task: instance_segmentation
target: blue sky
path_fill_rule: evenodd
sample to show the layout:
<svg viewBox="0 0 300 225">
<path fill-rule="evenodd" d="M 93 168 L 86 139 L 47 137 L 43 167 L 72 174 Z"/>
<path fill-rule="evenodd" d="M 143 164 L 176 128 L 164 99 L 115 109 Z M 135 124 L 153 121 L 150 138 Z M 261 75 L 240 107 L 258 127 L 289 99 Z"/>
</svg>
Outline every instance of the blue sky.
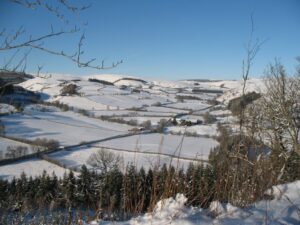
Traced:
<svg viewBox="0 0 300 225">
<path fill-rule="evenodd" d="M 171 79 L 202 78 L 229 79 L 238 79 L 241 74 L 242 61 L 245 54 L 244 44 L 249 40 L 250 24 L 250 17 L 252 12 L 255 24 L 255 37 L 268 40 L 262 47 L 254 61 L 251 73 L 254 76 L 262 76 L 267 64 L 278 58 L 286 67 L 288 72 L 292 72 L 296 64 L 295 57 L 300 56 L 300 0 L 96 0 L 92 1 L 92 7 L 80 13 L 72 14 L 65 12 L 66 16 L 73 22 L 68 26 L 44 10 L 28 10 L 7 0 L 0 0 L 0 27 L 12 31 L 22 25 L 26 28 L 27 34 L 37 35 L 47 33 L 51 24 L 58 29 L 62 28 L 66 29 L 75 24 L 80 25 L 89 22 L 81 27 L 86 33 L 85 50 L 85 55 L 87 59 L 96 57 L 99 61 L 104 59 L 107 64 L 121 59 L 125 62 L 116 68 L 108 70 L 99 71 L 91 69 L 81 69 L 69 61 L 59 57 L 50 56 L 35 50 L 30 53 L 27 62 L 27 71 L 35 72 L 38 65 L 43 65 L 43 72 L 52 72 L 82 74 L 110 73 L 123 74 L 152 78 Z M 45 46 L 72 53 L 77 46 L 79 35 L 69 35 L 62 38 L 57 38 L 46 43 Z M 5 62 L 13 52 L 1 52 L 0 57 L 0 63 Z"/>
</svg>

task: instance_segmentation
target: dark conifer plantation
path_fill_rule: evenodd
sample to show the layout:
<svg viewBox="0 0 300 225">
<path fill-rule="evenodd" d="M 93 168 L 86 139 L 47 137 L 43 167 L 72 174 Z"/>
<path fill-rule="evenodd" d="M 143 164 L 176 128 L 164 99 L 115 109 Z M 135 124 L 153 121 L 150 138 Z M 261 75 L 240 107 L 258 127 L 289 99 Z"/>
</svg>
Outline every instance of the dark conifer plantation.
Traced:
<svg viewBox="0 0 300 225">
<path fill-rule="evenodd" d="M 97 173 L 83 165 L 79 174 L 75 175 L 72 171 L 68 174 L 64 174 L 63 178 L 59 178 L 54 174 L 49 175 L 45 172 L 39 177 L 28 177 L 23 173 L 18 179 L 14 178 L 9 182 L 5 180 L 0 180 L 0 209 L 1 215 L 0 224 L 23 224 L 27 221 L 32 225 L 31 221 L 45 219 L 51 221 L 47 224 L 69 224 L 77 218 L 88 218 L 101 217 L 107 220 L 123 220 L 152 210 L 157 202 L 161 199 L 173 197 L 178 193 L 183 193 L 187 198 L 187 205 L 202 207 L 208 207 L 211 201 L 216 200 L 223 202 L 231 202 L 235 200 L 235 204 L 239 206 L 258 200 L 263 197 L 264 190 L 269 186 L 274 185 L 273 179 L 269 172 L 268 166 L 273 165 L 265 159 L 255 168 L 247 168 L 242 162 L 239 166 L 246 167 L 237 174 L 236 181 L 240 184 L 239 189 L 252 198 L 242 196 L 238 199 L 232 199 L 233 188 L 229 186 L 232 182 L 232 172 L 236 161 L 232 160 L 228 155 L 222 153 L 222 149 L 215 149 L 210 156 L 210 164 L 190 164 L 186 170 L 168 165 L 153 168 L 146 171 L 143 167 L 138 170 L 133 164 L 128 165 L 124 173 L 117 166 L 105 173 Z M 300 178 L 299 173 L 289 173 L 295 170 L 295 160 L 299 160 L 296 154 L 287 165 L 286 170 L 280 182 L 293 181 Z M 257 171 L 265 171 L 261 176 L 257 176 Z M 251 186 L 247 185 L 242 186 L 251 182 Z"/>
</svg>

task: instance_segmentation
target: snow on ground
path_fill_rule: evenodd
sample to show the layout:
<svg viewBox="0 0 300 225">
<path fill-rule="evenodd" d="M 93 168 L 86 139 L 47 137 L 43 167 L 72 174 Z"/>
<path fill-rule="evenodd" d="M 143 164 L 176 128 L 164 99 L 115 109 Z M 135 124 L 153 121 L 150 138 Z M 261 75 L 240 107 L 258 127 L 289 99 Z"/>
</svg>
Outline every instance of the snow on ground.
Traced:
<svg viewBox="0 0 300 225">
<path fill-rule="evenodd" d="M 228 116 L 232 114 L 230 110 L 225 109 L 223 110 L 214 110 L 209 112 L 210 115 L 217 116 L 222 116 L 220 117 L 224 116 Z"/>
<path fill-rule="evenodd" d="M 203 82 L 199 82 L 201 88 L 206 89 L 223 89 L 223 90 L 235 88 L 241 85 L 240 81 L 238 80 L 218 80 L 220 81 Z"/>
<path fill-rule="evenodd" d="M 214 99 L 217 95 L 213 93 L 205 93 L 193 94 L 189 92 L 190 93 L 178 93 L 177 96 L 187 99 L 190 98 L 197 98 L 198 100 L 198 97 L 200 101 L 200 99 L 203 100 L 210 100 Z"/>
<path fill-rule="evenodd" d="M 172 135 L 160 134 L 155 133 L 153 134 L 146 134 L 138 135 L 122 138 L 106 141 L 94 145 L 97 146 L 101 146 L 113 149 L 119 149 L 129 151 L 147 152 L 156 153 L 160 153 L 178 156 L 179 153 L 180 157 L 193 159 L 196 158 L 200 159 L 207 160 L 210 150 L 218 145 L 218 142 L 211 138 L 199 137 L 184 137 L 176 135 Z M 181 143 L 183 137 L 183 143 Z"/>
<path fill-rule="evenodd" d="M 0 166 L 0 179 L 12 180 L 13 178 L 14 177 L 19 178 L 23 171 L 27 176 L 31 176 L 33 177 L 37 176 L 42 175 L 42 174 L 44 170 L 50 175 L 54 172 L 58 177 L 62 177 L 65 172 L 69 173 L 69 170 L 58 166 L 47 161 L 35 158 L 31 159 L 25 160 L 21 160 L 23 161 L 13 163 L 8 165 Z"/>
<path fill-rule="evenodd" d="M 143 135 L 138 135 L 101 142 L 91 145 L 75 148 L 72 150 L 66 150 L 50 154 L 49 156 L 69 168 L 78 168 L 82 165 L 87 163 L 87 160 L 91 154 L 102 148 L 106 149 L 122 156 L 123 156 L 125 167 L 128 163 L 132 162 L 139 167 L 142 166 L 146 168 L 154 167 L 159 160 L 161 165 L 164 163 L 168 164 L 171 162 L 176 165 L 177 163 L 178 154 L 181 159 L 179 161 L 181 166 L 186 167 L 189 162 L 197 162 L 200 160 L 207 160 L 210 150 L 219 144 L 216 141 L 210 138 L 199 137 L 184 137 L 182 147 L 180 144 L 182 137 L 177 135 L 149 134 L 141 134 Z"/>
<path fill-rule="evenodd" d="M 238 124 L 238 118 L 235 116 L 229 115 L 231 116 L 227 116 L 217 117 L 217 121 L 224 124 L 230 124 L 231 127 L 234 127 L 237 122 Z"/>
<path fill-rule="evenodd" d="M 15 141 L 7 138 L 1 137 L 0 138 L 0 151 L 7 150 L 5 149 L 9 146 L 23 146 L 30 147 L 30 145 L 22 143 L 22 142 Z"/>
<path fill-rule="evenodd" d="M 160 80 L 156 80 L 152 82 L 154 83 L 152 84 L 165 88 L 185 88 L 187 86 L 191 86 L 184 83 L 185 82 L 178 81 L 174 81 Z"/>
<path fill-rule="evenodd" d="M 154 117 L 144 116 L 135 116 L 131 117 L 125 116 L 127 117 L 115 117 L 118 118 L 126 120 L 124 121 L 136 120 L 138 124 L 142 124 L 143 122 L 150 121 L 151 123 L 151 125 L 156 125 L 163 119 L 168 120 L 172 117 L 164 117 L 158 116 Z"/>
<path fill-rule="evenodd" d="M 103 121 L 102 120 L 90 118 L 70 111 L 64 112 L 43 112 L 33 109 L 32 110 L 29 105 L 24 111 L 24 113 L 18 113 L 0 117 L 5 127 L 5 131 L 6 135 L 20 138 L 24 138 L 33 140 L 37 138 L 57 139 L 62 145 L 73 145 L 85 141 L 97 140 L 113 136 L 127 133 L 132 127 L 125 125 Z"/>
<path fill-rule="evenodd" d="M 93 102 L 97 104 L 101 104 L 107 106 L 109 106 L 115 109 L 118 108 L 122 109 L 139 108 L 145 106 L 149 106 L 158 102 L 165 103 L 167 102 L 167 98 L 166 98 L 159 96 L 152 96 L 149 94 L 144 93 L 146 94 L 141 94 L 121 95 L 105 95 L 95 96 L 97 95 L 86 97 L 86 98 L 91 101 L 91 104 Z"/>
<path fill-rule="evenodd" d="M 149 87 L 147 86 L 149 85 L 145 85 L 143 82 L 131 80 L 122 79 L 124 80 L 121 79 L 121 80 L 115 82 L 115 85 L 121 86 L 124 85 L 132 87 L 143 88 Z"/>
<path fill-rule="evenodd" d="M 154 126 L 161 118 L 166 119 L 188 113 L 193 110 L 193 115 L 181 116 L 181 119 L 193 121 L 203 120 L 202 114 L 213 109 L 208 101 L 221 93 L 211 93 L 211 91 L 224 91 L 224 95 L 218 98 L 225 103 L 224 109 L 211 110 L 210 114 L 217 116 L 217 122 L 226 123 L 233 127 L 237 121 L 226 108 L 226 101 L 241 94 L 241 81 L 166 81 L 140 80 L 134 77 L 122 75 L 102 74 L 81 77 L 62 74 L 41 74 L 43 75 L 26 81 L 19 85 L 25 88 L 40 93 L 43 99 L 50 102 L 57 101 L 67 104 L 77 109 L 83 109 L 92 115 L 99 116 L 103 115 L 108 116 L 120 117 L 126 120 L 134 119 L 141 123 L 149 119 Z M 55 139 L 65 146 L 93 140 L 100 140 L 105 138 L 127 133 L 133 127 L 88 117 L 71 111 L 64 112 L 54 107 L 34 106 L 27 106 L 23 113 L 16 113 L 9 115 L 1 116 L 1 120 L 5 126 L 5 132 L 9 136 L 32 139 L 40 138 Z M 87 146 L 83 149 L 76 149 L 65 154 L 61 153 L 62 160 L 65 159 L 67 164 L 75 167 L 84 164 L 91 152 L 102 147 L 108 148 L 112 151 L 122 152 L 127 163 L 131 160 L 136 161 L 138 154 L 141 164 L 150 161 L 156 161 L 161 141 L 161 150 L 163 154 L 173 155 L 182 139 L 180 135 L 145 134 L 140 136 L 132 136 L 99 143 L 93 146 Z M 181 156 L 191 159 L 197 158 L 207 159 L 210 149 L 218 144 L 214 139 L 202 137 L 184 137 Z M 217 124 L 208 125 L 200 124 L 186 128 L 186 132 L 212 137 L 217 134 Z M 77 85 L 79 94 L 71 96 L 62 96 L 60 92 L 64 86 L 71 83 Z M 261 86 L 261 80 L 251 78 L 248 82 L 247 91 L 252 91 L 257 86 Z M 166 132 L 183 133 L 185 129 L 181 126 L 167 127 Z M 175 95 L 180 95 L 188 98 L 196 97 L 203 100 L 187 99 L 179 103 Z M 88 78 L 92 78 L 113 83 L 115 85 L 106 85 L 102 83 L 89 81 Z M 209 92 L 192 92 L 196 88 L 202 91 L 209 90 Z M 170 156 L 165 155 L 160 157 L 170 161 Z M 138 153 L 133 152 L 138 148 Z"/>
<path fill-rule="evenodd" d="M 237 83 L 228 85 L 230 89 L 225 92 L 224 94 L 217 98 L 217 100 L 224 103 L 228 103 L 230 100 L 238 97 L 242 95 L 243 86 L 243 82 L 241 81 L 237 81 L 235 82 Z M 246 90 L 245 88 L 246 93 L 253 92 L 253 91 L 257 93 L 264 93 L 264 91 L 265 87 L 262 79 L 261 79 L 251 78 L 253 79 L 249 79 L 246 84 Z M 225 85 L 229 83 L 225 81 L 224 81 L 222 81 Z"/>
<path fill-rule="evenodd" d="M 92 110 L 106 110 L 110 109 L 114 110 L 118 108 L 116 107 L 110 107 L 106 105 L 99 102 L 96 102 L 91 99 L 86 97 L 74 96 L 66 96 L 62 97 L 59 97 L 55 99 L 64 104 L 66 104 L 75 108 L 80 109 L 84 109 L 89 111 Z"/>
<path fill-rule="evenodd" d="M 196 125 L 187 127 L 181 126 L 175 126 L 169 127 L 167 128 L 167 132 L 171 132 L 183 134 L 184 132 L 193 133 L 203 136 L 202 135 L 213 137 L 211 136 L 217 136 L 218 132 L 217 131 L 217 124 L 212 124 L 210 125 Z"/>
<path fill-rule="evenodd" d="M 179 114 L 180 113 L 187 113 L 189 112 L 188 110 L 176 109 L 167 107 L 171 104 L 168 104 L 166 105 L 158 107 L 160 106 L 152 106 L 146 107 L 146 110 L 150 112 L 165 113 Z"/>
<path fill-rule="evenodd" d="M 165 94 L 155 94 L 148 91 L 142 91 L 149 87 L 142 82 L 137 80 L 125 80 L 124 76 L 107 75 L 103 75 L 103 80 L 111 82 L 116 82 L 119 86 L 109 85 L 105 85 L 100 83 L 88 81 L 88 77 L 74 77 L 68 76 L 64 77 L 61 75 L 54 75 L 50 77 L 38 77 L 24 82 L 19 85 L 25 88 L 41 93 L 44 100 L 50 101 L 59 101 L 73 107 L 88 110 L 101 110 L 118 109 L 139 108 L 145 106 L 149 106 L 158 103 L 158 102 L 162 104 L 174 101 L 174 96 L 168 96 Z M 77 89 L 78 95 L 68 96 L 62 96 L 60 92 L 64 86 L 71 83 L 77 85 Z M 125 85 L 142 88 L 136 92 L 130 88 L 122 89 L 119 87 Z M 89 76 L 101 80 L 102 75 Z M 141 84 L 143 85 L 137 85 L 137 83 Z"/>
<path fill-rule="evenodd" d="M 125 77 L 128 77 L 133 78 L 130 76 L 123 75 L 107 74 L 99 74 L 95 75 L 91 75 L 87 77 L 90 78 L 102 80 L 107 81 L 112 83 Z"/>
<path fill-rule="evenodd" d="M 0 158 L 5 158 L 6 151 L 8 147 L 14 147 L 12 148 L 21 146 L 23 147 L 27 147 L 28 152 L 26 153 L 30 153 L 32 152 L 31 145 L 30 145 L 20 142 L 8 139 L 9 138 L 0 137 Z"/>
<path fill-rule="evenodd" d="M 100 115 L 107 116 L 126 116 L 149 117 L 172 117 L 176 115 L 176 113 L 168 112 L 162 112 L 156 111 L 158 112 L 152 111 L 144 111 L 126 110 L 91 110 L 89 111 L 92 115 L 97 116 L 102 116 Z"/>
<path fill-rule="evenodd" d="M 18 85 L 26 89 L 37 92 L 41 93 L 44 100 L 51 100 L 52 97 L 60 94 L 60 91 L 63 86 L 63 84 L 69 82 L 69 83 L 75 80 L 82 79 L 80 78 L 69 75 L 57 74 L 45 74 L 42 76 L 36 77 L 32 79 L 30 79 Z"/>
<path fill-rule="evenodd" d="M 142 82 L 134 80 L 126 80 L 126 78 L 133 78 L 133 77 L 121 75 L 103 74 L 95 75 L 84 77 L 69 76 L 60 74 L 53 74 L 50 78 L 48 73 L 45 77 L 40 76 L 33 79 L 30 79 L 20 84 L 23 87 L 33 91 L 38 91 L 43 93 L 52 97 L 60 94 L 60 89 L 67 83 L 77 83 L 82 89 L 78 90 L 86 95 L 107 94 L 122 94 L 128 93 L 128 90 L 121 90 L 116 86 L 108 86 L 94 82 L 89 82 L 87 78 L 92 78 L 111 82 L 115 82 L 119 85 L 140 86 Z M 198 85 L 194 86 L 195 81 L 156 81 L 158 80 L 149 82 L 149 86 L 151 84 L 157 85 L 152 90 L 161 90 L 161 95 L 165 89 L 166 91 L 165 96 L 169 95 L 168 89 L 173 90 L 175 95 L 179 88 L 189 90 L 188 92 L 191 92 L 192 88 L 196 87 L 205 90 L 221 90 L 226 92 L 217 99 L 220 101 L 227 102 L 231 99 L 241 95 L 242 89 L 242 81 L 217 81 L 205 82 L 197 81 Z M 256 91 L 257 92 L 261 92 L 264 90 L 263 79 L 256 79 L 252 78 L 247 81 L 246 92 Z M 210 96 L 215 96 L 211 93 L 202 93 L 196 95 L 205 99 Z M 192 93 L 180 93 L 180 95 L 191 95 Z M 152 91 L 149 88 L 148 91 Z M 143 89 L 145 88 L 142 84 Z"/>
<path fill-rule="evenodd" d="M 147 80 L 138 78 L 136 77 L 124 75 L 105 74 L 100 74 L 98 75 L 92 75 L 87 77 L 89 78 L 96 79 L 101 81 L 105 81 L 113 83 L 115 85 L 120 86 L 124 85 L 132 87 L 136 87 L 143 88 L 148 87 L 148 83 L 146 86 Z"/>
<path fill-rule="evenodd" d="M 0 115 L 3 114 L 8 114 L 16 112 L 16 110 L 14 106 L 8 104 L 2 103 L 0 103 Z"/>
<path fill-rule="evenodd" d="M 197 111 L 202 110 L 211 106 L 211 105 L 205 103 L 200 101 L 190 101 L 186 102 L 181 102 L 170 104 L 169 103 L 168 107 L 176 108 L 177 109 L 181 109 Z"/>
<path fill-rule="evenodd" d="M 222 204 L 216 201 L 212 202 L 210 208 L 207 209 L 188 207 L 185 204 L 187 200 L 185 196 L 181 194 L 177 194 L 175 198 L 170 198 L 159 201 L 154 209 L 152 213 L 145 214 L 124 222 L 93 221 L 89 224 L 97 225 L 98 224 L 135 225 L 162 225 L 166 224 L 179 225 L 196 225 L 200 224 L 209 225 L 213 224 L 232 225 L 254 225 L 252 224 L 293 225 L 300 224 L 300 181 L 294 181 L 296 182 L 275 186 L 272 188 L 281 194 L 275 196 L 274 200 L 262 200 L 244 209 L 233 206 L 230 204 Z M 217 217 L 210 216 L 212 212 L 211 210 L 218 210 Z"/>
<path fill-rule="evenodd" d="M 177 117 L 179 122 L 181 120 L 192 121 L 190 122 L 195 123 L 200 120 L 200 121 L 204 121 L 204 120 L 203 116 L 196 115 L 191 114 L 185 115 Z"/>
<path fill-rule="evenodd" d="M 135 152 L 131 150 L 125 151 L 120 149 L 116 149 L 106 148 L 94 146 L 84 146 L 82 147 L 78 147 L 71 150 L 66 150 L 54 153 L 48 155 L 49 157 L 58 161 L 63 165 L 68 168 L 75 169 L 80 169 L 83 164 L 89 166 L 87 162 L 90 156 L 98 151 L 102 149 L 120 156 L 122 160 L 121 166 L 121 170 L 125 171 L 126 166 L 132 163 L 134 165 L 138 168 L 142 167 L 145 169 L 154 168 L 154 166 L 166 164 L 167 165 L 171 164 L 176 167 L 178 164 L 178 168 L 182 168 L 186 169 L 190 162 L 197 163 L 201 161 L 195 159 L 179 159 L 176 157 L 172 157 L 165 155 L 161 155 L 159 156 L 155 153 Z"/>
</svg>

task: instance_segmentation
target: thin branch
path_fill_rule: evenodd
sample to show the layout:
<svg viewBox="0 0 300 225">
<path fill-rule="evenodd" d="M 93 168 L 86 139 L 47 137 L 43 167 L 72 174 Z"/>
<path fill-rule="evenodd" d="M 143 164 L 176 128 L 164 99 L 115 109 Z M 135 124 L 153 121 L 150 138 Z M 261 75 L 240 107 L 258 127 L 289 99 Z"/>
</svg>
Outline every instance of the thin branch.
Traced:
<svg viewBox="0 0 300 225">
<path fill-rule="evenodd" d="M 7 62 L 4 62 L 3 70 L 4 68 L 4 70 L 8 70 L 8 69 L 12 62 L 15 58 L 16 56 L 20 51 L 20 49 L 17 49 L 13 55 L 11 56 Z"/>
<path fill-rule="evenodd" d="M 84 55 L 83 47 L 83 43 L 85 39 L 84 33 L 80 38 L 78 45 L 77 51 L 73 54 L 66 54 L 63 50 L 59 51 L 48 48 L 44 46 L 44 41 L 53 38 L 67 34 L 71 34 L 79 32 L 81 30 L 76 27 L 70 30 L 63 30 L 55 32 L 51 24 L 50 33 L 33 38 L 31 35 L 24 41 L 19 41 L 21 36 L 26 32 L 22 25 L 15 33 L 11 34 L 6 34 L 4 28 L 0 33 L 0 37 L 4 39 L 2 44 L 0 44 L 0 51 L 9 51 L 9 50 L 25 48 L 36 49 L 53 55 L 60 56 L 64 57 L 76 63 L 78 67 L 87 68 L 91 68 L 99 70 L 108 69 L 114 68 L 124 62 L 122 60 L 114 62 L 109 66 L 105 66 L 103 59 L 100 64 L 96 64 L 96 57 L 88 60 L 82 60 L 82 56 Z M 70 11 L 75 12 L 84 10 L 90 7 L 90 5 L 85 5 L 78 7 L 70 3 L 66 0 L 56 0 L 59 6 L 55 7 L 48 2 L 44 0 L 8 0 L 12 2 L 34 10 L 39 7 L 44 8 L 48 11 L 55 14 L 58 18 L 65 19 L 64 15 L 59 12 L 62 5 Z M 17 64 L 15 68 L 19 68 L 23 64 L 26 59 L 28 54 L 24 54 L 27 56 Z M 10 65 L 12 60 L 9 60 Z"/>
<path fill-rule="evenodd" d="M 95 61 L 95 59 L 89 60 L 84 62 L 83 60 L 82 62 L 80 57 L 75 57 L 80 53 L 76 53 L 72 55 L 69 55 L 67 54 L 63 51 L 54 51 L 43 47 L 39 45 L 34 45 L 30 44 L 22 47 L 29 47 L 43 51 L 53 55 L 62 56 L 74 62 L 79 66 L 77 67 L 87 68 L 91 68 L 99 70 L 107 69 L 111 69 L 114 68 L 123 63 L 123 60 L 112 63 L 112 65 L 110 66 L 106 66 L 104 65 L 104 61 L 101 62 L 101 65 L 92 65 L 91 63 Z"/>
<path fill-rule="evenodd" d="M 246 53 L 246 58 L 243 60 L 242 65 L 242 75 L 243 81 L 242 94 L 242 98 L 243 100 L 246 93 L 246 85 L 249 78 L 250 72 L 253 62 L 253 61 L 260 49 L 263 44 L 265 44 L 268 39 L 263 39 L 265 40 L 261 41 L 257 38 L 253 43 L 253 38 L 255 30 L 254 27 L 254 23 L 253 14 L 252 12 L 250 19 L 251 17 L 251 25 L 250 36 L 248 41 L 245 47 Z M 241 107 L 240 118 L 240 132 L 242 136 L 242 128 L 244 121 L 244 111 L 243 107 Z"/>
<path fill-rule="evenodd" d="M 26 0 L 9 0 L 12 2 L 20 5 L 26 8 L 33 9 L 31 10 L 35 10 L 38 8 L 42 8 L 49 12 L 53 14 L 58 18 L 68 24 L 69 20 L 65 18 L 64 14 L 62 13 L 60 9 L 61 7 L 59 6 L 62 6 L 72 13 L 85 10 L 91 7 L 91 4 L 84 5 L 80 6 L 77 6 L 68 2 L 67 0 L 64 0 L 48 1 L 52 3 L 56 2 L 58 6 L 54 6 L 54 3 L 53 5 L 44 0 L 34 0 L 30 1 Z"/>
<path fill-rule="evenodd" d="M 254 166 L 254 163 L 248 160 L 247 157 L 244 156 L 239 153 L 238 154 L 236 153 L 234 154 L 230 154 L 229 157 L 232 158 L 236 158 L 244 161 L 248 163 L 249 165 Z"/>
<path fill-rule="evenodd" d="M 22 65 L 24 62 L 24 66 L 23 70 L 24 72 L 26 68 L 26 64 L 27 58 L 28 56 L 31 51 L 31 49 L 28 50 L 28 51 L 24 53 L 24 55 L 19 62 L 12 70 L 13 71 L 17 71 Z"/>
<path fill-rule="evenodd" d="M 33 39 L 31 37 L 26 41 L 19 44 L 13 45 L 11 45 L 11 42 L 7 42 L 6 40 L 5 46 L 0 48 L 0 51 L 2 51 L 14 49 L 25 47 L 27 47 L 34 44 L 34 43 L 47 39 L 54 37 L 59 36 L 66 34 L 70 34 L 75 33 L 79 31 L 79 29 L 75 27 L 74 29 L 67 31 L 53 32 L 53 30 L 49 33 Z M 12 40 L 16 40 L 19 35 L 21 34 L 20 32 L 16 32 L 16 34 L 14 35 Z"/>
</svg>

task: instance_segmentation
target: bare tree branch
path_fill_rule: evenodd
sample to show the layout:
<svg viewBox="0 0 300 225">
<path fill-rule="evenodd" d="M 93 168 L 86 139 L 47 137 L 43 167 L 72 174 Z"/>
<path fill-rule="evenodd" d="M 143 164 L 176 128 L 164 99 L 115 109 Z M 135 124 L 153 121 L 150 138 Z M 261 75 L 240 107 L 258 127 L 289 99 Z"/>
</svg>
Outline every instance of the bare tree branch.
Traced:
<svg viewBox="0 0 300 225">
<path fill-rule="evenodd" d="M 22 49 L 26 48 L 39 50 L 52 55 L 61 56 L 77 64 L 78 67 L 83 68 L 90 68 L 100 70 L 113 68 L 119 65 L 124 62 L 122 60 L 114 62 L 110 65 L 106 66 L 103 59 L 100 63 L 96 63 L 96 58 L 93 58 L 84 60 L 83 58 L 84 52 L 83 47 L 85 38 L 85 34 L 82 34 L 78 43 L 77 51 L 73 53 L 67 53 L 63 50 L 57 50 L 51 49 L 45 46 L 45 42 L 49 40 L 54 38 L 59 37 L 70 34 L 74 34 L 80 32 L 80 29 L 75 26 L 73 29 L 57 31 L 56 32 L 51 24 L 49 33 L 44 34 L 33 38 L 30 34 L 27 38 L 24 38 L 24 34 L 26 33 L 26 29 L 21 25 L 15 32 L 11 33 L 7 33 L 5 28 L 2 29 L 0 33 L 0 53 L 16 49 Z M 65 9 L 73 13 L 77 12 L 82 11 L 89 8 L 91 4 L 80 5 L 76 5 L 72 2 L 71 4 L 68 0 L 57 0 L 53 1 L 41 0 L 7 0 L 9 1 L 30 9 L 35 10 L 39 8 L 42 8 L 55 15 L 59 18 L 67 22 L 63 10 Z M 24 63 L 27 59 L 28 54 L 25 53 L 26 57 L 22 58 L 13 69 L 14 70 L 22 65 L 26 68 Z M 9 61 L 3 68 L 3 69 L 7 70 L 12 63 L 15 58 L 16 53 L 17 54 L 21 52 L 17 51 L 14 55 Z M 37 70 L 40 71 L 41 67 Z"/>
<path fill-rule="evenodd" d="M 32 38 L 30 35 L 29 39 L 21 43 L 12 45 L 14 44 L 11 43 L 16 40 L 19 36 L 25 32 L 26 31 L 21 32 L 20 29 L 18 30 L 12 38 L 7 37 L 3 47 L 0 47 L 0 51 L 10 50 L 25 47 L 29 47 L 32 45 L 33 45 L 38 42 L 54 37 L 60 36 L 66 34 L 72 34 L 80 31 L 79 30 L 79 29 L 75 27 L 74 29 L 67 31 L 65 31 L 53 32 L 53 30 L 49 33 L 33 39 Z M 10 41 L 7 40 L 11 39 L 10 40 Z"/>
<path fill-rule="evenodd" d="M 73 13 L 74 13 L 85 10 L 91 7 L 91 4 L 90 4 L 79 6 L 69 3 L 69 1 L 65 0 L 55 0 L 50 1 L 42 0 L 30 0 L 32 1 L 26 0 L 9 0 L 12 2 L 20 5 L 26 8 L 30 9 L 35 10 L 39 8 L 42 8 L 49 12 L 53 14 L 59 19 L 66 23 L 68 25 L 69 21 L 65 16 L 65 15 L 61 10 L 61 8 L 64 8 Z M 57 6 L 54 6 L 56 2 Z"/>
<path fill-rule="evenodd" d="M 242 94 L 242 98 L 244 98 L 246 93 L 246 85 L 249 78 L 251 68 L 253 64 L 254 59 L 259 51 L 262 45 L 265 44 L 268 39 L 260 40 L 257 37 L 254 42 L 254 31 L 255 33 L 254 24 L 253 14 L 252 12 L 250 19 L 251 17 L 251 27 L 249 40 L 245 46 L 246 54 L 246 58 L 243 60 L 242 65 L 242 75 L 243 83 Z M 242 128 L 244 121 L 244 109 L 245 108 L 241 107 L 240 116 L 240 132 L 242 135 Z"/>
</svg>

